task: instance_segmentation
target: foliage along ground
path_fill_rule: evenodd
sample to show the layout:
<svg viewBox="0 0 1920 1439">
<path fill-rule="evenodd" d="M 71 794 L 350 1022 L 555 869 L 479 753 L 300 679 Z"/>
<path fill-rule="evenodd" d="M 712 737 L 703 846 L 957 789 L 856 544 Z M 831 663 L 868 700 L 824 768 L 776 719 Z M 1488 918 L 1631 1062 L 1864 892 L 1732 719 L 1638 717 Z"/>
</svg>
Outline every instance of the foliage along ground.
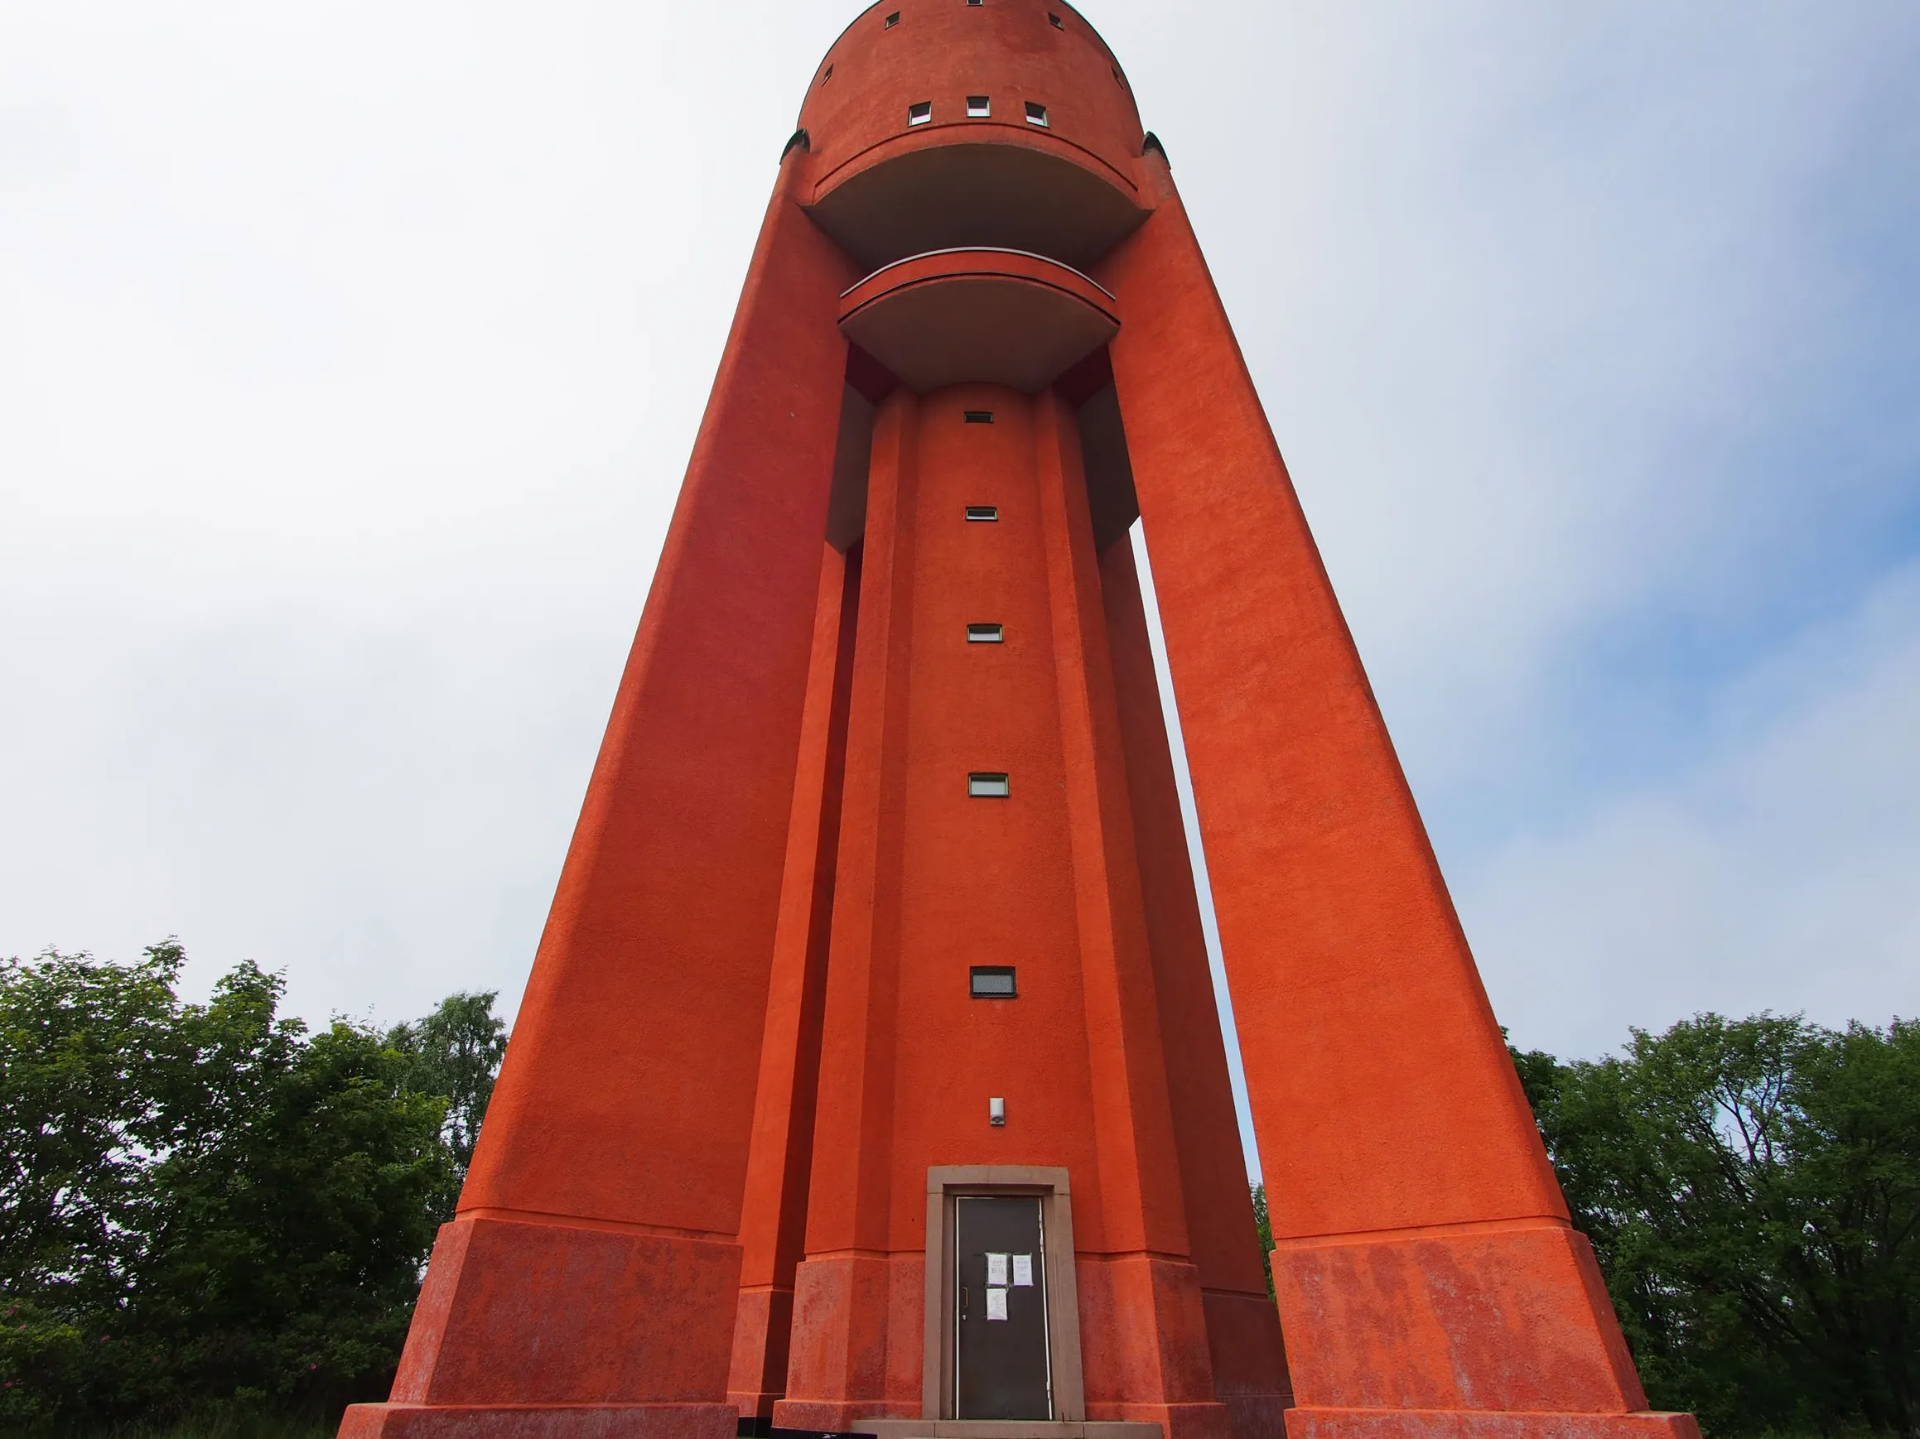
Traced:
<svg viewBox="0 0 1920 1439">
<path fill-rule="evenodd" d="M 426 1018 L 385 1031 L 340 1018 L 320 1031 L 277 1015 L 283 981 L 248 962 L 233 969 L 203 1006 L 177 997 L 184 951 L 170 940 L 127 966 L 56 954 L 0 963 L 0 1431 L 110 1439 L 320 1439 L 347 1402 L 385 1397 L 436 1226 L 450 1215 L 506 1041 L 490 994 L 452 996 Z M 1578 1228 L 1590 1236 L 1654 1407 L 1695 1411 L 1710 1436 L 1893 1434 L 1915 1439 L 1920 1405 L 1920 1023 L 1827 1030 L 1790 1016 L 1731 1020 L 1707 1013 L 1656 1035 L 1636 1031 L 1620 1055 L 1568 1063 L 1534 1050 L 1513 1055 Z M 1267 1195 L 1255 1187 L 1256 1228 L 1269 1246 Z"/>
</svg>

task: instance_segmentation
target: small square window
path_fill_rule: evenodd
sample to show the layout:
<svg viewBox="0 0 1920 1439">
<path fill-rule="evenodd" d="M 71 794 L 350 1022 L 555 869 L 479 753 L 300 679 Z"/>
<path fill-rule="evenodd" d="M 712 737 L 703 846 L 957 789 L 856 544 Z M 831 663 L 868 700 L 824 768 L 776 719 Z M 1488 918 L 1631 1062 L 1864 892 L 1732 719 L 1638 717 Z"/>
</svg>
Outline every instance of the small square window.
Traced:
<svg viewBox="0 0 1920 1439">
<path fill-rule="evenodd" d="M 963 413 L 963 422 L 971 424 L 990 424 L 994 422 L 994 412 L 986 410 L 968 410 Z"/>
<path fill-rule="evenodd" d="M 969 643 L 999 644 L 1004 642 L 1003 625 L 996 623 L 969 623 L 967 627 L 967 639 Z"/>
<path fill-rule="evenodd" d="M 1017 997 L 1016 972 L 1012 966 L 972 966 L 970 970 L 970 994 L 972 998 L 993 999 L 1011 999 Z"/>
<path fill-rule="evenodd" d="M 1049 125 L 1046 105 L 1028 101 L 1025 105 L 1026 120 L 1030 123 L 1044 127 Z"/>
<path fill-rule="evenodd" d="M 830 64 L 826 68 L 821 78 L 821 83 L 824 84 L 832 78 L 834 67 Z"/>
<path fill-rule="evenodd" d="M 982 118 L 989 117 L 991 113 L 990 98 L 987 96 L 967 96 L 966 113 L 969 118 Z"/>
<path fill-rule="evenodd" d="M 977 7 L 983 5 L 984 0 L 966 0 L 967 5 L 971 7 Z"/>
<path fill-rule="evenodd" d="M 1055 13 L 1048 13 L 1048 22 L 1055 28 L 1064 30 L 1064 25 L 1060 16 Z"/>
<path fill-rule="evenodd" d="M 883 25 L 883 29 L 889 29 L 894 27 L 899 23 L 901 16 L 899 11 L 889 13 L 885 18 Z"/>
<path fill-rule="evenodd" d="M 1008 774 L 999 772 L 973 772 L 968 775 L 968 796 L 973 797 L 989 797 L 1002 798 L 1009 797 L 1010 790 Z"/>
<path fill-rule="evenodd" d="M 997 506 L 987 505 L 970 505 L 965 507 L 965 519 L 970 522 L 996 522 L 998 518 Z"/>
<path fill-rule="evenodd" d="M 930 122 L 932 108 L 931 101 L 914 103 L 909 106 L 908 121 L 909 126 L 924 124 Z"/>
</svg>

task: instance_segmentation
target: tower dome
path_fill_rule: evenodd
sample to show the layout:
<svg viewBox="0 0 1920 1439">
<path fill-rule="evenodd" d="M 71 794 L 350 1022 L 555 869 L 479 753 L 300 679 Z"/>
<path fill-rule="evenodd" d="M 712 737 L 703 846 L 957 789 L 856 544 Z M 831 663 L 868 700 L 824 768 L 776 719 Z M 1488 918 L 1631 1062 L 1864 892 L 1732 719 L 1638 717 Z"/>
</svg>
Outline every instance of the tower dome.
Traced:
<svg viewBox="0 0 1920 1439">
<path fill-rule="evenodd" d="M 1139 169 L 1143 132 L 1130 86 L 1108 47 L 1078 12 L 1058 0 L 881 0 L 851 23 L 823 58 L 801 108 L 799 123 L 808 140 L 805 205 L 811 216 L 851 254 L 869 267 L 934 249 L 989 246 L 1026 250 L 1085 269 L 1141 223 L 1150 208 Z"/>
</svg>

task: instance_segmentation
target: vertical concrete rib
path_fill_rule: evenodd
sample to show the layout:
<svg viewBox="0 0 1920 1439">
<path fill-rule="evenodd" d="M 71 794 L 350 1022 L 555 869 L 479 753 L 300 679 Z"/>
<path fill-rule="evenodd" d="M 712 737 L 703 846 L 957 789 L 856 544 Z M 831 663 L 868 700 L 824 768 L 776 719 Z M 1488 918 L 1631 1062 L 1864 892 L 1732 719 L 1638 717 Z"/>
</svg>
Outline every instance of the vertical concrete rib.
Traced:
<svg viewBox="0 0 1920 1439">
<path fill-rule="evenodd" d="M 1229 1413 L 1215 1401 L 1198 1272 L 1188 1257 L 1190 1249 L 1126 775 L 1076 417 L 1064 400 L 1050 390 L 1034 401 L 1041 521 L 1045 539 L 1059 695 L 1065 792 L 1080 931 L 1079 947 L 1108 1253 L 1083 1259 L 1084 1305 L 1112 1308 L 1083 1338 L 1090 1417 L 1158 1421 L 1171 1439 L 1228 1434 Z"/>
<path fill-rule="evenodd" d="M 767 1418 L 785 1388 L 795 1269 L 803 1251 L 819 1063 L 861 561 L 858 544 L 846 555 L 828 543 L 824 551 L 778 926 L 776 930 L 741 1234 L 743 1260 L 729 1396 L 743 1419 Z"/>
<path fill-rule="evenodd" d="M 874 425 L 856 652 L 853 668 L 813 1166 L 806 1229 L 806 1255 L 797 1269 L 787 1397 L 774 1406 L 775 1422 L 783 1427 L 836 1430 L 875 1410 L 875 1397 L 884 1391 L 888 1358 L 891 1266 L 887 1256 L 900 928 L 901 837 L 914 578 L 912 525 L 916 468 L 917 400 L 902 390 L 881 404 Z"/>
</svg>

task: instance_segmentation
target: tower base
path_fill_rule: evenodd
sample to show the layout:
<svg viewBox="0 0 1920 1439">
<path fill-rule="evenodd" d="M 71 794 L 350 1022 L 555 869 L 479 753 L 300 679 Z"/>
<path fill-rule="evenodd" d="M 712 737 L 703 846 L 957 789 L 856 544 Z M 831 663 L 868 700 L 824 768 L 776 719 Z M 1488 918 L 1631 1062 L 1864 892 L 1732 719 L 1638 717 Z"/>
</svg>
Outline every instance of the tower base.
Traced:
<svg viewBox="0 0 1920 1439">
<path fill-rule="evenodd" d="M 1494 1410 L 1335 1408 L 1329 1407 L 1295 1408 L 1286 1411 L 1286 1439 L 1701 1439 L 1695 1417 L 1685 1413 L 1649 1411 L 1616 1414 Z"/>
<path fill-rule="evenodd" d="M 352 1405 L 346 1409 L 338 1439 L 736 1439 L 738 1410 L 730 1404 L 522 1405 L 418 1405 L 389 1403 Z"/>
</svg>

